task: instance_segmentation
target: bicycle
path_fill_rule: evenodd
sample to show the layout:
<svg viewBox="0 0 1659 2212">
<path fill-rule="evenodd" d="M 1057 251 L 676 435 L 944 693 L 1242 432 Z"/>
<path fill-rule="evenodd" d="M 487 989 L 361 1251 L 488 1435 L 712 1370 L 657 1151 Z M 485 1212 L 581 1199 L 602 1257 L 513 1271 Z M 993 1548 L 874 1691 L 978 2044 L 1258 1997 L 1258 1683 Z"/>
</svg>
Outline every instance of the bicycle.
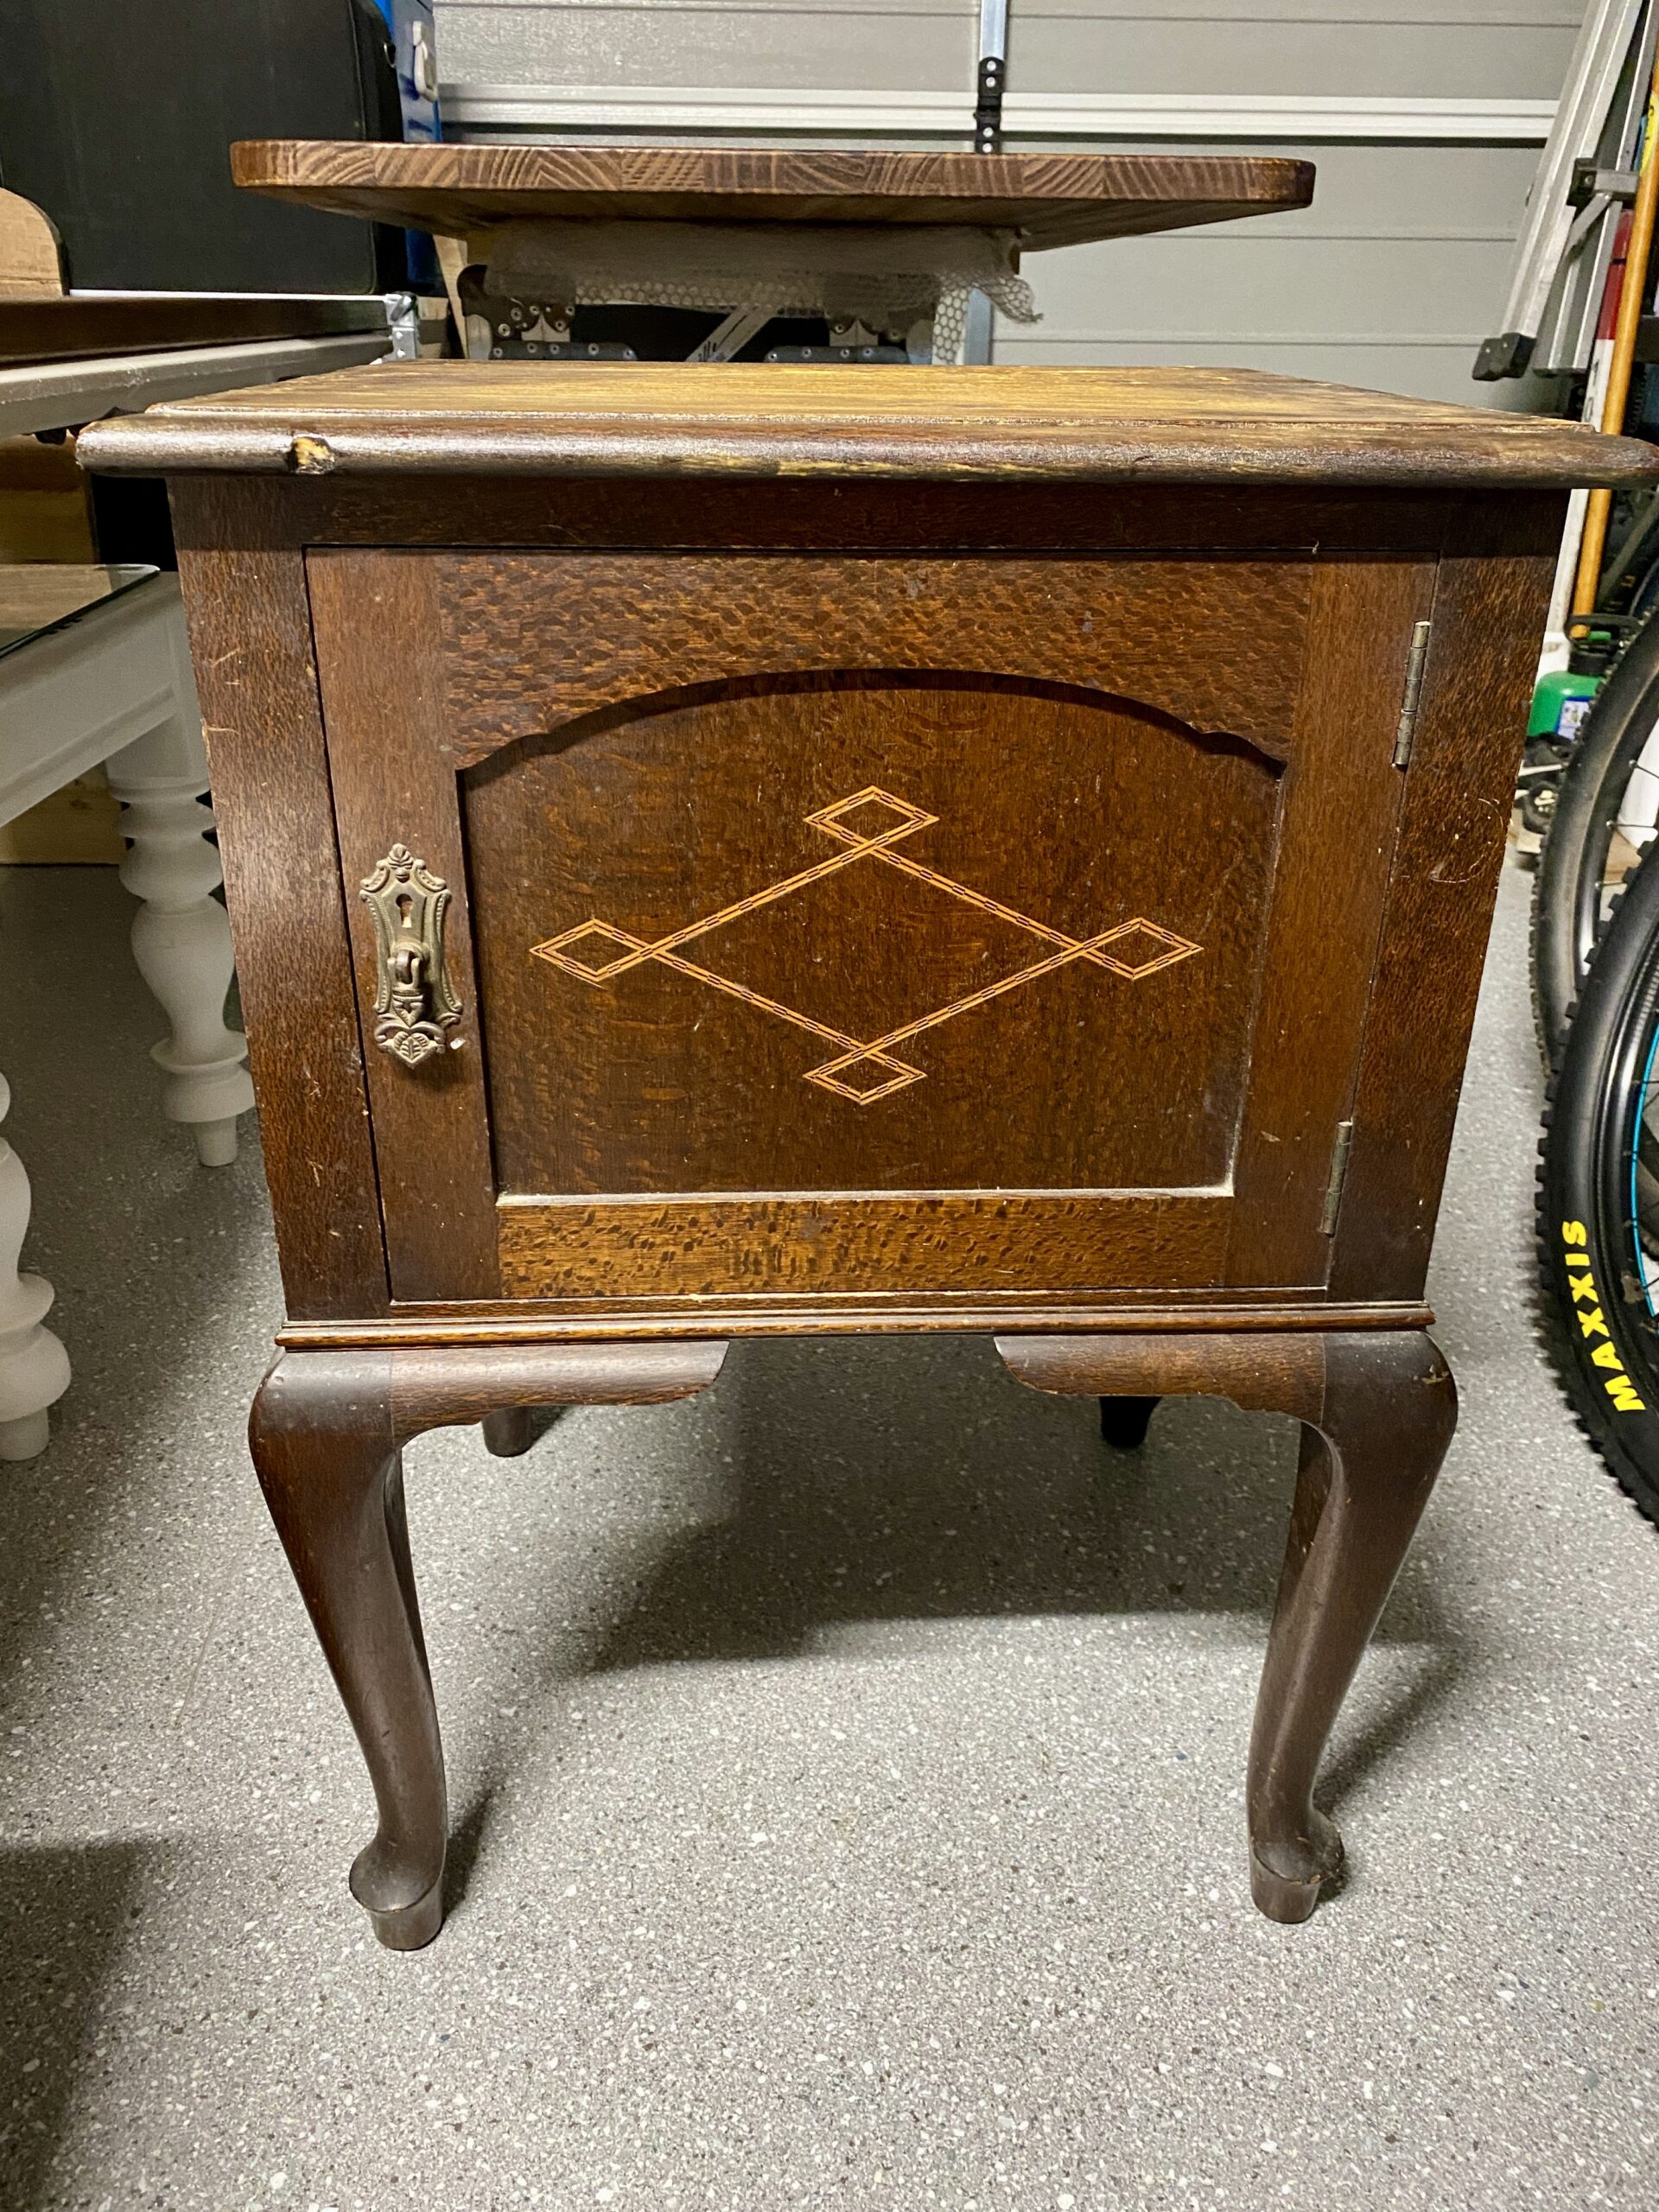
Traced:
<svg viewBox="0 0 1659 2212">
<path fill-rule="evenodd" d="M 1540 1045 L 1548 1067 L 1559 1064 L 1573 1006 L 1584 984 L 1591 953 L 1628 874 L 1659 824 L 1659 620 L 1649 620 L 1637 631 L 1589 707 L 1579 739 L 1562 774 L 1539 857 L 1532 920 L 1532 982 Z"/>
<path fill-rule="evenodd" d="M 1574 1413 L 1622 1486 L 1645 1516 L 1659 1523 L 1659 855 L 1649 850 L 1626 880 L 1624 894 L 1595 947 L 1560 1058 L 1541 1144 L 1537 1227 L 1545 1343 Z"/>
</svg>

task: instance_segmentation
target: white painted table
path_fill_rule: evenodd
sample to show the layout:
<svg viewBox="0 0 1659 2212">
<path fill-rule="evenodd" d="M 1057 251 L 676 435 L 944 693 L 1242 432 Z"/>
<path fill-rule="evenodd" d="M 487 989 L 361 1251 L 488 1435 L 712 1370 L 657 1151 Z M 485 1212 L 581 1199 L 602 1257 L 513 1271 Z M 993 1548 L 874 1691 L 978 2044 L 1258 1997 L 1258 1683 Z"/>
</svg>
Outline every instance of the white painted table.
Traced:
<svg viewBox="0 0 1659 2212">
<path fill-rule="evenodd" d="M 175 577 L 151 570 L 58 566 L 0 569 L 0 824 L 102 761 L 124 812 L 120 828 L 130 842 L 121 880 L 140 901 L 132 931 L 136 964 L 168 1019 L 168 1033 L 152 1052 L 163 1073 L 162 1111 L 188 1128 L 204 1166 L 227 1166 L 237 1155 L 236 1117 L 253 1104 L 244 1039 L 222 1018 L 233 963 L 226 917 L 213 893 L 221 879 L 209 807 L 202 801 L 209 779 Z M 0 1137 L 0 1459 L 35 1457 L 48 1442 L 48 1409 L 68 1386 L 67 1353 L 43 1321 L 54 1293 L 42 1278 L 17 1271 L 30 1205 L 29 1179 L 15 1153 Z M 0 1118 L 10 1101 L 0 1076 Z"/>
</svg>

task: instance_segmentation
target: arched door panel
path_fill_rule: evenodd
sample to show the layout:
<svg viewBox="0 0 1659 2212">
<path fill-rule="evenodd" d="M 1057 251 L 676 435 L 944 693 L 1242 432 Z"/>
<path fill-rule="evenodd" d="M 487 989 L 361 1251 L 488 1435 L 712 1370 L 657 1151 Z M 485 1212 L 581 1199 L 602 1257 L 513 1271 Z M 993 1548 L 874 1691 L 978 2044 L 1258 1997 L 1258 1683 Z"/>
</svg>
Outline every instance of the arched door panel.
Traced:
<svg viewBox="0 0 1659 2212">
<path fill-rule="evenodd" d="M 462 1010 L 441 1051 L 412 1067 L 372 1044 L 382 954 L 367 901 L 352 917 L 389 1264 L 399 1300 L 525 1299 L 639 1311 L 654 1300 L 958 1300 L 1132 1297 L 1135 1287 L 1316 1286 L 1327 1263 L 1323 1198 L 1352 1076 L 1398 802 L 1396 683 L 1433 573 L 1421 562 L 1109 558 L 334 552 L 309 556 L 315 625 L 344 873 L 354 883 L 400 842 L 447 887 L 446 955 Z M 1339 814 L 1359 865 L 1338 885 L 1319 870 L 1320 826 Z"/>
</svg>

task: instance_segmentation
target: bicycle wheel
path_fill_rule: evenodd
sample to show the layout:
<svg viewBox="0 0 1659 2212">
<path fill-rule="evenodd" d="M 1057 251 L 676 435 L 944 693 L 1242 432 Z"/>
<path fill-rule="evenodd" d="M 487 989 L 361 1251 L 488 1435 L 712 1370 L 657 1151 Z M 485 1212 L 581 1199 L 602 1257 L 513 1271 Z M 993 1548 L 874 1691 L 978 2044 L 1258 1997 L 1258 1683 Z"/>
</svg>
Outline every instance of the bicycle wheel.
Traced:
<svg viewBox="0 0 1659 2212">
<path fill-rule="evenodd" d="M 1535 1012 L 1541 1047 L 1548 1066 L 1559 1063 L 1573 1005 L 1582 987 L 1590 954 L 1624 871 L 1615 855 L 1620 838 L 1628 849 L 1625 862 L 1653 837 L 1659 804 L 1659 620 L 1651 620 L 1632 639 L 1590 707 L 1578 746 L 1566 770 L 1539 860 L 1533 907 L 1532 967 Z"/>
<path fill-rule="evenodd" d="M 1659 1519 L 1659 861 L 1650 856 L 1629 878 L 1624 897 L 1595 950 L 1556 1077 L 1540 1150 L 1538 1235 L 1545 1341 L 1574 1413 L 1618 1479 L 1648 1517 Z"/>
</svg>

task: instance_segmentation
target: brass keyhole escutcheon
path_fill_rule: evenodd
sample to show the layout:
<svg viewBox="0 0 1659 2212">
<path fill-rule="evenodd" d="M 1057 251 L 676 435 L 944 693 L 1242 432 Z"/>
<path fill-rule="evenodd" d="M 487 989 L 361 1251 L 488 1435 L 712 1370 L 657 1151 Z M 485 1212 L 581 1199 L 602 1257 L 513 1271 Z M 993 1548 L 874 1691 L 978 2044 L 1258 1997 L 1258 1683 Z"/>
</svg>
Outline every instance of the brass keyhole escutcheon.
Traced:
<svg viewBox="0 0 1659 2212">
<path fill-rule="evenodd" d="M 443 1049 L 442 1030 L 459 1020 L 462 1006 L 448 982 L 443 957 L 443 924 L 451 893 L 446 882 L 399 842 L 378 862 L 372 873 L 360 881 L 359 893 L 374 917 L 378 951 L 374 1042 L 412 1068 Z"/>
</svg>

